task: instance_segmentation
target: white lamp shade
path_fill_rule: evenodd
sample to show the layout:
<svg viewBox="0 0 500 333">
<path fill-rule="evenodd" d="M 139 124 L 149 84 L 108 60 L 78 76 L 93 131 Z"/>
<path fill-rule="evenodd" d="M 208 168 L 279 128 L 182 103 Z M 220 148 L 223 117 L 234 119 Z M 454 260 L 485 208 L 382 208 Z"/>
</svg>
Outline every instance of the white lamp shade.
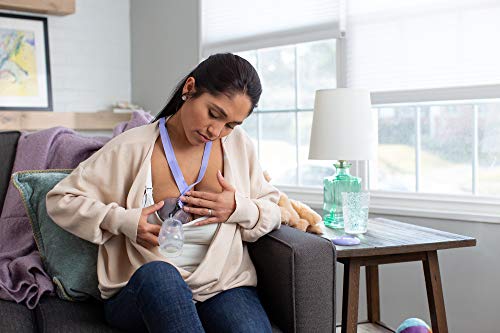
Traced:
<svg viewBox="0 0 500 333">
<path fill-rule="evenodd" d="M 366 160 L 373 159 L 375 155 L 376 140 L 373 125 L 373 113 L 371 109 L 370 94 L 368 90 L 345 88 L 316 90 L 312 127 L 309 151 L 309 159 L 318 160 Z"/>
</svg>

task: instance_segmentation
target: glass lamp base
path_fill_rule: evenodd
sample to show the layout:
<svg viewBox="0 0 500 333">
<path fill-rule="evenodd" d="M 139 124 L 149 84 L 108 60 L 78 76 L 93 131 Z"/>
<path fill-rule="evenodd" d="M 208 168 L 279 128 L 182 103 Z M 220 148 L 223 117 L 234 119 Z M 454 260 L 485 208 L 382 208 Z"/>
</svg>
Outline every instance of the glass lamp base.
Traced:
<svg viewBox="0 0 500 333">
<path fill-rule="evenodd" d="M 357 192 L 361 191 L 361 179 L 349 174 L 349 170 L 350 164 L 343 161 L 339 161 L 339 164 L 334 164 L 336 172 L 333 176 L 325 178 L 323 183 L 324 187 L 323 215 L 324 225 L 327 227 L 334 229 L 344 229 L 344 222 L 342 208 L 342 192 Z"/>
<path fill-rule="evenodd" d="M 334 220 L 328 221 L 328 220 L 324 218 L 324 225 L 327 227 L 334 229 L 343 229 L 344 227 L 344 222 L 342 218 L 342 220 L 338 219 L 339 220 Z"/>
</svg>

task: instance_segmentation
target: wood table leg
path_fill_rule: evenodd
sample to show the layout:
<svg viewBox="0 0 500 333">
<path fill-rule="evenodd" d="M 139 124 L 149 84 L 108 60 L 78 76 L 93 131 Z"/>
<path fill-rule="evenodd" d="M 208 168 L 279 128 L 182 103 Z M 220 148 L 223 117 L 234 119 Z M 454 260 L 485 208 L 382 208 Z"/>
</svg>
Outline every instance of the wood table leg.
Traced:
<svg viewBox="0 0 500 333">
<path fill-rule="evenodd" d="M 344 263 L 343 294 L 342 309 L 342 324 L 341 333 L 356 333 L 357 331 L 358 314 L 359 292 L 360 264 L 354 260 L 346 260 Z"/>
<path fill-rule="evenodd" d="M 427 291 L 427 295 L 429 307 L 433 333 L 448 333 L 447 323 L 443 293 L 438 260 L 437 251 L 428 251 L 426 254 L 426 260 L 423 260 L 423 266 Z"/>
<path fill-rule="evenodd" d="M 378 265 L 365 266 L 366 280 L 367 303 L 368 321 L 372 323 L 380 323 L 380 305 L 379 282 L 379 274 Z"/>
</svg>

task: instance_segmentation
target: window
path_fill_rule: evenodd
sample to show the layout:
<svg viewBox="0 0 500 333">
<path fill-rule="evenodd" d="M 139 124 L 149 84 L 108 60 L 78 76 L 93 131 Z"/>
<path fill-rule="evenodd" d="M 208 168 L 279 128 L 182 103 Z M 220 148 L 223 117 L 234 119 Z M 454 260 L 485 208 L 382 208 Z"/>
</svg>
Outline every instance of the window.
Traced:
<svg viewBox="0 0 500 333">
<path fill-rule="evenodd" d="M 373 111 L 378 113 L 378 133 L 379 145 L 377 162 L 370 164 L 370 188 L 378 190 L 457 194 L 474 194 L 486 196 L 500 196 L 500 189 L 500 126 L 500 101 L 489 102 L 435 103 L 416 104 L 409 106 L 377 107 Z"/>
<path fill-rule="evenodd" d="M 408 2 L 393 0 L 373 3 L 360 0 L 347 2 L 346 59 L 345 75 L 347 87 L 364 87 L 372 91 L 372 106 L 378 117 L 378 159 L 369 162 L 369 189 L 389 193 L 397 192 L 393 197 L 415 194 L 415 198 L 421 197 L 420 193 L 445 197 L 459 196 L 473 201 L 480 197 L 500 197 L 500 145 L 492 143 L 499 142 L 498 128 L 500 120 L 500 67 L 497 60 L 500 55 L 500 44 L 491 42 L 491 32 L 500 30 L 500 2 L 465 0 L 459 2 L 446 0 Z"/>
<path fill-rule="evenodd" d="M 340 87 L 365 88 L 372 92 L 372 106 L 378 117 L 379 156 L 375 162 L 353 162 L 352 173 L 362 177 L 364 186 L 372 191 L 371 212 L 376 213 L 446 218 L 499 223 L 500 181 L 500 135 L 495 132 L 500 124 L 500 43 L 492 43 L 492 32 L 500 30 L 500 5 L 497 1 L 453 0 L 426 0 L 414 2 L 391 0 L 370 2 L 362 0 L 336 1 L 290 1 L 281 9 L 290 11 L 284 25 L 269 12 L 267 2 L 258 0 L 249 15 L 255 24 L 233 24 L 237 13 L 224 12 L 239 8 L 227 5 L 227 0 L 204 1 L 201 48 L 203 56 L 220 51 L 238 52 L 255 66 L 261 78 L 264 90 L 259 106 L 243 126 L 253 139 L 257 147 L 263 168 L 268 170 L 274 183 L 290 196 L 317 208 L 322 206 L 322 179 L 335 173 L 330 161 L 308 161 L 308 150 L 315 90 Z M 263 31 L 244 31 L 249 26 L 255 27 Z M 310 13 L 307 19 L 301 13 Z"/>
<path fill-rule="evenodd" d="M 242 52 L 237 54 L 249 61 L 257 70 L 261 79 L 263 91 L 258 107 L 250 117 L 242 125 L 252 138 L 259 151 L 259 158 L 264 170 L 268 171 L 273 180 L 273 184 L 296 186 L 321 186 L 324 177 L 332 175 L 334 171 L 331 162 L 313 161 L 308 160 L 309 143 L 315 90 L 336 87 L 336 39 L 318 41 Z"/>
</svg>

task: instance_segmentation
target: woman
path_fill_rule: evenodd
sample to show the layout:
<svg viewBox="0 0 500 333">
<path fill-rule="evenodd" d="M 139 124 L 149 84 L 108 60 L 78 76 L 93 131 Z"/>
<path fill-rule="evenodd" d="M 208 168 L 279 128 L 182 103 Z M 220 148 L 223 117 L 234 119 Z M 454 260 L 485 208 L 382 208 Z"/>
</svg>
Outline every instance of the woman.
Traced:
<svg viewBox="0 0 500 333">
<path fill-rule="evenodd" d="M 271 332 L 270 324 L 256 293 L 256 273 L 244 242 L 252 242 L 280 226 L 280 212 L 277 204 L 279 192 L 264 179 L 252 142 L 239 125 L 251 114 L 261 95 L 261 84 L 255 69 L 245 60 L 233 54 L 216 54 L 201 63 L 181 81 L 166 106 L 151 124 L 130 130 L 115 138 L 79 166 L 47 194 L 47 211 L 56 223 L 75 235 L 100 245 L 97 271 L 101 295 L 105 302 L 105 315 L 108 323 L 123 330 L 161 332 Z M 177 257 L 166 257 L 160 251 L 158 242 L 161 220 L 170 216 L 178 217 L 184 224 L 185 239 L 182 254 Z"/>
</svg>

